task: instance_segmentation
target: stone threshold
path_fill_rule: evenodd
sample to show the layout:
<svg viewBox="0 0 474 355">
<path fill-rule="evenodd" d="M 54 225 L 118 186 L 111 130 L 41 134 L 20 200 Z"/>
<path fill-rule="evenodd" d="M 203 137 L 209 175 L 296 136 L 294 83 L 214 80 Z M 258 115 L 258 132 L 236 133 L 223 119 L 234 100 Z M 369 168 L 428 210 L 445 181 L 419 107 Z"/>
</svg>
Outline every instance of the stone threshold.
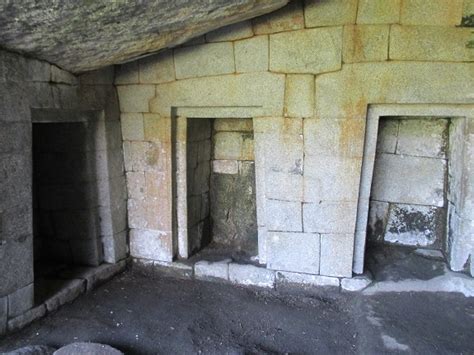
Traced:
<svg viewBox="0 0 474 355">
<path fill-rule="evenodd" d="M 109 280 L 119 273 L 125 270 L 128 260 L 123 260 L 115 264 L 103 264 L 96 267 L 85 267 L 76 269 L 70 279 L 64 280 L 64 285 L 57 293 L 43 301 L 40 305 L 37 305 L 22 314 L 8 320 L 7 327 L 7 333 L 16 331 L 24 327 L 34 321 L 45 316 L 49 313 L 56 311 L 60 307 L 65 304 L 73 301 L 84 293 L 89 292 L 101 284 Z"/>
<path fill-rule="evenodd" d="M 274 289 L 286 287 L 303 288 L 331 288 L 339 290 L 352 292 L 361 291 L 367 287 L 372 283 L 372 277 L 368 274 L 361 275 L 350 278 L 341 278 L 310 274 L 275 270 L 271 270 L 259 265 L 238 263 L 228 259 L 217 261 L 199 260 L 195 262 L 185 261 L 164 262 L 145 259 L 133 258 L 132 263 L 134 268 L 155 272 L 164 276 L 185 279 L 193 279 L 207 281 L 228 283 L 238 285 L 260 287 Z"/>
</svg>

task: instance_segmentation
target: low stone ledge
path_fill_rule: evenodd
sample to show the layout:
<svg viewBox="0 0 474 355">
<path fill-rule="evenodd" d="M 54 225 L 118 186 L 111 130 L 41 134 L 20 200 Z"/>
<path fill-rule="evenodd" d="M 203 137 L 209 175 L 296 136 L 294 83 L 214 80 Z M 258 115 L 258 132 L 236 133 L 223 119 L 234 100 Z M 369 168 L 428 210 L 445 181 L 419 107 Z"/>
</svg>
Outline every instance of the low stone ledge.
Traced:
<svg viewBox="0 0 474 355">
<path fill-rule="evenodd" d="M 69 280 L 65 286 L 61 289 L 59 293 L 56 294 L 52 297 L 45 301 L 45 305 L 48 312 L 52 312 L 56 310 L 61 306 L 74 300 L 81 294 L 85 292 L 86 288 L 86 281 L 81 279 Z"/>
<path fill-rule="evenodd" d="M 46 312 L 46 308 L 45 303 L 41 305 L 36 307 L 29 310 L 21 315 L 11 319 L 8 322 L 8 331 L 10 332 L 18 330 L 22 328 L 35 320 L 45 316 Z"/>
<path fill-rule="evenodd" d="M 371 275 L 369 273 L 365 273 L 365 274 L 357 276 L 350 278 L 342 278 L 341 281 L 341 288 L 343 291 L 347 291 L 352 292 L 361 291 L 366 288 L 371 284 L 373 280 Z"/>
<path fill-rule="evenodd" d="M 211 280 L 216 279 L 228 281 L 229 279 L 229 265 L 232 260 L 230 259 L 226 259 L 216 262 L 211 262 L 204 260 L 199 261 L 195 263 L 194 268 L 194 274 L 196 279 L 207 280 Z"/>
<path fill-rule="evenodd" d="M 180 279 L 192 279 L 194 276 L 194 272 L 193 265 L 184 263 L 179 261 L 171 262 L 154 261 L 147 259 L 134 258 L 133 261 L 132 268 L 142 273 L 150 274 L 158 274 L 162 276 L 175 278 Z"/>
<path fill-rule="evenodd" d="M 339 288 L 340 284 L 340 280 L 338 278 L 318 275 L 298 273 L 279 271 L 276 274 L 276 287 L 278 288 L 285 285 L 300 285 L 314 287 L 335 287 Z"/>
<path fill-rule="evenodd" d="M 248 286 L 254 286 L 263 287 L 274 288 L 275 284 L 275 273 L 274 271 L 252 265 L 248 265 L 233 263 L 229 263 L 229 279 L 232 283 L 237 284 Z"/>
</svg>

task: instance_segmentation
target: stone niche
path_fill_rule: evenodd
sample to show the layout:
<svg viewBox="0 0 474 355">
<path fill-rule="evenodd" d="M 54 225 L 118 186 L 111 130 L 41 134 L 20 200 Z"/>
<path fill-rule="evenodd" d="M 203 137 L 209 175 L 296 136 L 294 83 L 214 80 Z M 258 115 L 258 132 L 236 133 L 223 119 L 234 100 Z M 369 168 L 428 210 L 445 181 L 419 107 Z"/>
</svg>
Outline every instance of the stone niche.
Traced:
<svg viewBox="0 0 474 355">
<path fill-rule="evenodd" d="M 180 142 L 186 148 L 178 151 L 177 159 L 185 164 L 178 166 L 177 175 L 186 178 L 178 192 L 178 200 L 184 200 L 178 212 L 179 227 L 184 226 L 179 246 L 180 256 L 185 258 L 208 246 L 208 250 L 216 250 L 220 254 L 247 256 L 256 256 L 258 245 L 256 212 L 255 173 L 252 119 L 244 118 L 183 118 L 186 122 L 178 127 L 178 136 L 186 139 Z"/>
</svg>

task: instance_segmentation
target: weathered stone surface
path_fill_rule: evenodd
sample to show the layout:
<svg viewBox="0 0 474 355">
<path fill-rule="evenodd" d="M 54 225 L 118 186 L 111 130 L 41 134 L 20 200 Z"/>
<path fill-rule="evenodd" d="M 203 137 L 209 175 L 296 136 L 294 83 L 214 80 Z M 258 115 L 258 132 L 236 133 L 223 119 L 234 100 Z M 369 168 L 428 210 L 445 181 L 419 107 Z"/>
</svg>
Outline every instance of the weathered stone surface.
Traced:
<svg viewBox="0 0 474 355">
<path fill-rule="evenodd" d="M 269 46 L 268 36 L 257 36 L 247 39 L 235 42 L 234 44 L 236 72 L 241 73 L 263 71 L 267 71 L 269 66 L 268 46 Z"/>
<path fill-rule="evenodd" d="M 215 131 L 223 131 L 230 132 L 228 131 L 247 132 L 252 131 L 253 128 L 252 119 L 245 119 L 225 118 L 214 119 L 214 127 L 213 127 Z"/>
<path fill-rule="evenodd" d="M 269 231 L 291 231 L 300 232 L 302 231 L 301 206 L 301 202 L 294 202 L 275 200 L 265 200 L 266 225 Z"/>
<path fill-rule="evenodd" d="M 357 24 L 390 24 L 399 22 L 400 14 L 400 8 L 401 0 L 359 0 L 357 19 Z"/>
<path fill-rule="evenodd" d="M 74 85 L 78 84 L 78 80 L 75 76 L 68 72 L 61 69 L 54 65 L 52 65 L 51 68 L 51 82 L 58 83 L 62 83 L 67 84 Z"/>
<path fill-rule="evenodd" d="M 355 230 L 355 222 L 356 218 L 357 202 L 347 201 L 324 201 L 324 200 L 317 203 L 303 203 L 303 223 L 305 232 L 320 233 L 353 233 Z"/>
<path fill-rule="evenodd" d="M 285 116 L 296 117 L 312 117 L 314 109 L 314 75 L 293 74 L 295 75 L 287 75 L 285 93 Z"/>
<path fill-rule="evenodd" d="M 171 233 L 151 230 L 131 229 L 130 232 L 130 253 L 133 257 L 171 262 L 173 257 L 171 239 Z"/>
<path fill-rule="evenodd" d="M 55 311 L 61 306 L 75 299 L 86 290 L 86 282 L 83 280 L 70 280 L 66 281 L 62 281 L 60 291 L 50 298 L 46 300 L 45 304 L 48 311 L 49 312 Z"/>
<path fill-rule="evenodd" d="M 390 40 L 390 59 L 395 60 L 428 61 L 438 61 L 461 62 L 474 61 L 474 50 L 468 46 L 469 41 L 472 40 L 472 30 L 468 28 L 450 28 L 435 26 L 400 26 L 396 25 L 391 27 Z"/>
<path fill-rule="evenodd" d="M 182 79 L 216 75 L 229 74 L 234 72 L 235 68 L 233 48 L 233 44 L 228 42 L 221 43 L 212 43 L 189 47 L 179 48 L 174 50 L 174 57 L 176 73 L 176 79 Z"/>
<path fill-rule="evenodd" d="M 304 28 L 304 23 L 302 2 L 300 0 L 296 0 L 290 2 L 287 6 L 270 14 L 254 19 L 253 24 L 255 34 L 266 34 L 286 31 L 290 31 Z"/>
<path fill-rule="evenodd" d="M 43 345 L 29 345 L 6 353 L 6 355 L 53 355 L 53 353 L 58 349 L 49 346 Z"/>
<path fill-rule="evenodd" d="M 239 111 L 238 107 L 243 106 L 252 106 L 261 107 L 261 115 L 280 116 L 283 110 L 284 84 L 284 75 L 268 73 L 247 73 L 245 74 L 229 75 L 181 80 L 166 84 L 161 84 L 157 85 L 157 93 L 156 98 L 151 101 L 150 106 L 152 112 L 159 113 L 166 117 L 170 116 L 172 106 L 182 107 L 185 106 L 215 106 L 219 107 L 226 106 L 235 106 L 238 108 L 231 110 L 233 117 L 238 117 Z"/>
<path fill-rule="evenodd" d="M 356 291 L 360 291 L 364 289 L 369 286 L 372 282 L 372 280 L 371 276 L 367 274 L 368 275 L 363 275 L 357 276 L 350 278 L 345 278 L 341 279 L 341 289 L 345 291 L 355 292 Z"/>
<path fill-rule="evenodd" d="M 398 139 L 398 135 L 400 120 L 396 119 L 386 118 L 382 118 L 379 122 L 376 151 L 379 153 L 388 153 L 395 154 L 397 146 Z"/>
<path fill-rule="evenodd" d="M 320 234 L 296 233 L 281 233 L 269 232 L 267 238 L 267 267 L 270 269 L 297 272 L 301 272 L 311 274 L 319 274 L 320 241 Z"/>
<path fill-rule="evenodd" d="M 275 273 L 272 271 L 264 268 L 251 265 L 246 265 L 233 263 L 229 263 L 229 280 L 233 283 L 244 285 L 273 288 L 275 284 Z"/>
<path fill-rule="evenodd" d="M 416 156 L 438 158 L 445 158 L 448 142 L 448 129 L 449 121 L 446 119 L 439 119 L 432 117 L 434 118 L 420 119 L 402 119 L 400 120 L 397 144 L 396 154 L 404 154 Z"/>
<path fill-rule="evenodd" d="M 431 205 L 442 207 L 444 204 L 444 180 L 446 165 L 445 160 L 419 157 L 406 157 L 398 155 L 388 154 L 381 154 L 377 157 L 374 171 L 374 175 L 372 187 L 372 197 L 377 200 L 382 201 L 395 201 L 401 203 Z"/>
<path fill-rule="evenodd" d="M 353 249 L 354 245 L 353 234 L 323 234 L 321 237 L 321 253 L 320 274 L 325 276 L 348 277 L 352 277 L 352 269 Z"/>
<path fill-rule="evenodd" d="M 357 8 L 357 0 L 333 0 L 329 1 L 311 0 L 305 0 L 305 23 L 306 27 L 311 27 L 332 26 L 348 24 L 354 24 L 356 20 Z"/>
<path fill-rule="evenodd" d="M 8 310 L 8 297 L 6 296 L 0 298 L 0 335 L 4 334 L 5 333 L 7 328 Z"/>
<path fill-rule="evenodd" d="M 8 322 L 8 331 L 12 332 L 18 330 L 22 328 L 33 321 L 42 317 L 46 314 L 46 308 L 44 304 L 37 307 L 33 308 L 22 314 L 14 318 L 11 318 Z"/>
<path fill-rule="evenodd" d="M 152 85 L 128 85 L 124 86 L 118 86 L 117 88 L 120 99 L 120 109 L 122 113 L 131 112 L 149 112 L 149 102 L 155 95 L 155 87 Z"/>
<path fill-rule="evenodd" d="M 214 173 L 223 174 L 237 174 L 239 170 L 238 167 L 238 161 L 234 160 L 214 160 L 212 163 Z"/>
<path fill-rule="evenodd" d="M 445 210 L 440 208 L 429 206 L 395 204 L 391 204 L 389 212 L 384 240 L 389 243 L 414 246 L 431 246 L 435 245 L 440 246 L 446 230 L 446 217 Z"/>
<path fill-rule="evenodd" d="M 136 141 L 144 141 L 144 132 L 143 115 L 140 113 L 121 113 L 121 122 L 122 136 L 123 140 Z"/>
<path fill-rule="evenodd" d="M 400 23 L 406 25 L 414 25 L 455 26 L 461 23 L 463 8 L 463 0 L 431 0 L 427 2 L 423 0 L 404 0 L 401 4 Z"/>
<path fill-rule="evenodd" d="M 115 64 L 136 58 L 143 54 L 178 45 L 192 38 L 220 27 L 276 10 L 286 4 L 287 0 L 265 1 L 245 0 L 230 2 L 221 0 L 207 1 L 187 1 L 178 3 L 166 1 L 157 1 L 149 3 L 110 3 L 106 4 L 94 3 L 86 5 L 72 2 L 62 6 L 52 6 L 34 2 L 20 4 L 2 3 L 0 7 L 0 31 L 3 35 L 0 41 L 1 47 L 28 54 L 55 64 L 72 72 L 83 72 L 108 65 Z"/>
<path fill-rule="evenodd" d="M 362 159 L 358 158 L 334 157 L 329 157 L 314 155 L 307 155 L 305 159 L 304 188 L 304 202 L 319 202 L 324 200 L 337 201 L 353 201 L 357 200 L 359 192 L 358 186 L 359 184 Z"/>
<path fill-rule="evenodd" d="M 389 26 L 379 25 L 350 25 L 344 27 L 343 61 L 346 63 L 373 61 L 383 61 L 388 59 Z"/>
<path fill-rule="evenodd" d="M 337 118 L 357 118 L 366 120 L 368 103 L 395 103 L 399 104 L 408 103 L 468 103 L 472 101 L 470 94 L 472 85 L 470 80 L 472 69 L 469 63 L 386 62 L 382 63 L 369 63 L 347 64 L 338 72 L 319 75 L 316 79 L 316 106 L 315 113 L 316 117 L 332 119 Z M 436 75 L 432 75 L 435 71 Z"/>
<path fill-rule="evenodd" d="M 340 283 L 339 279 L 336 277 L 332 277 L 299 273 L 279 271 L 276 274 L 276 287 L 278 288 L 288 284 L 292 286 L 293 285 L 311 287 L 339 287 Z"/>
<path fill-rule="evenodd" d="M 196 278 L 201 279 L 218 279 L 229 280 L 229 263 L 233 260 L 229 259 L 226 259 L 221 261 L 215 262 L 211 262 L 204 260 L 199 261 L 195 263 L 194 268 L 194 274 Z"/>
<path fill-rule="evenodd" d="M 107 355 L 122 355 L 124 354 L 111 346 L 97 343 L 73 343 L 56 350 L 52 355 L 71 355 L 84 354 Z"/>
<path fill-rule="evenodd" d="M 147 84 L 156 83 L 160 83 L 167 82 L 175 80 L 175 71 L 173 57 L 173 52 L 170 50 L 159 53 L 159 54 L 147 57 L 142 59 L 138 62 L 139 68 L 139 82 Z"/>
<path fill-rule="evenodd" d="M 133 61 L 116 67 L 115 76 L 115 84 L 139 84 L 139 61 Z"/>
<path fill-rule="evenodd" d="M 388 221 L 389 207 L 389 202 L 370 201 L 370 205 L 368 217 L 367 234 L 367 238 L 375 242 L 379 242 L 383 241 L 385 233 L 385 229 Z"/>
<path fill-rule="evenodd" d="M 253 33 L 252 26 L 250 21 L 243 21 L 238 23 L 221 28 L 218 29 L 211 32 L 207 33 L 205 37 L 208 42 L 217 42 L 232 41 L 245 38 L 252 37 Z"/>
<path fill-rule="evenodd" d="M 322 28 L 287 32 L 270 35 L 270 70 L 277 72 L 292 73 L 302 73 L 317 74 L 337 70 L 341 68 L 342 28 L 338 27 Z"/>
<path fill-rule="evenodd" d="M 17 290 L 9 295 L 8 296 L 8 314 L 9 318 L 13 318 L 22 314 L 28 310 L 33 307 L 34 301 L 34 286 L 35 285 L 31 284 Z"/>
<path fill-rule="evenodd" d="M 242 152 L 242 147 L 243 143 L 242 134 L 239 132 L 218 132 L 213 136 L 214 142 L 214 158 L 218 160 L 222 159 L 225 160 L 241 160 Z"/>
</svg>

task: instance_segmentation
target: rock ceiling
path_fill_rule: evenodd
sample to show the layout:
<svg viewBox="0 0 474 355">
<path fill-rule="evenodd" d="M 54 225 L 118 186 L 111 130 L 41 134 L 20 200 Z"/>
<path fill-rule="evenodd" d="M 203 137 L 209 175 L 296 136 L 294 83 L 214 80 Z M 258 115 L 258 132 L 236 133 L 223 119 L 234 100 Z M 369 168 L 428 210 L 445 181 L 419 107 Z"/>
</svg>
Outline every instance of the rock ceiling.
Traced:
<svg viewBox="0 0 474 355">
<path fill-rule="evenodd" d="M 0 47 L 48 61 L 74 73 L 78 73 L 131 60 L 164 48 L 176 46 L 192 38 L 220 27 L 271 12 L 285 5 L 289 0 L 118 0 L 114 1 L 96 0 L 73 1 L 69 0 L 50 0 L 46 1 L 27 0 L 23 1 L 0 1 Z"/>
</svg>

